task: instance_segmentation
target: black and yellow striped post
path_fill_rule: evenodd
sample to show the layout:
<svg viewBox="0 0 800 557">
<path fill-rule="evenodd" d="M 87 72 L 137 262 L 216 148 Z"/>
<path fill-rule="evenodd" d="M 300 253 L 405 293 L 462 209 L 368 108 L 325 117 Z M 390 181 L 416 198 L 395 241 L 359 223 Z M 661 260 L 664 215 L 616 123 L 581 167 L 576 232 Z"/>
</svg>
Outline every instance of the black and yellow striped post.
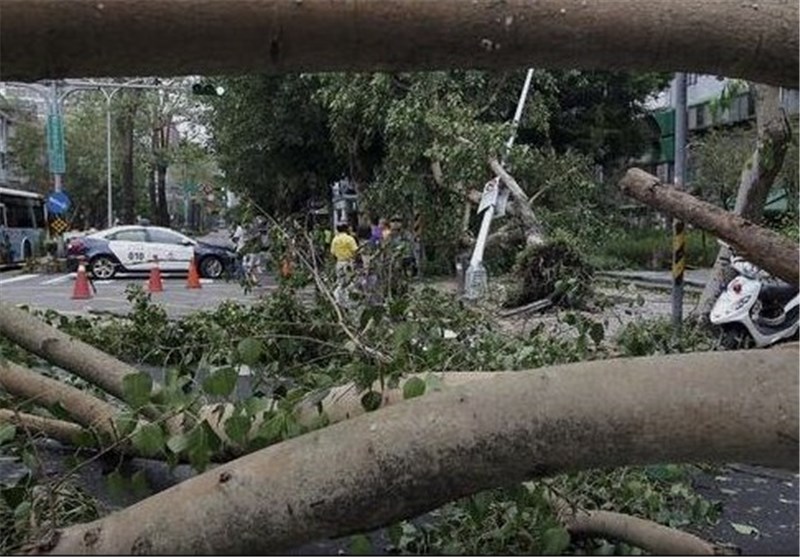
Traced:
<svg viewBox="0 0 800 557">
<path fill-rule="evenodd" d="M 685 73 L 677 73 L 674 80 L 675 116 L 675 153 L 674 184 L 677 189 L 682 189 L 686 182 L 686 149 L 687 115 L 687 86 Z M 673 246 L 672 275 L 673 279 L 672 298 L 672 310 L 673 334 L 677 337 L 680 333 L 682 327 L 683 309 L 683 290 L 684 274 L 686 266 L 686 245 L 685 224 L 676 218 L 673 222 Z"/>
</svg>

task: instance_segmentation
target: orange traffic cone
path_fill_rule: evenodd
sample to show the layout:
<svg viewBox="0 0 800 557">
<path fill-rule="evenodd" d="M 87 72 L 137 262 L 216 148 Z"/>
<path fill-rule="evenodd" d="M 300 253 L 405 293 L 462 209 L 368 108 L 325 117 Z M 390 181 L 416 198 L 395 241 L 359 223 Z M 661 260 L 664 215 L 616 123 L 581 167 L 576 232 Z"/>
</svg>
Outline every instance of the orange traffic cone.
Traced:
<svg viewBox="0 0 800 557">
<path fill-rule="evenodd" d="M 192 258 L 189 263 L 189 269 L 186 287 L 188 289 L 197 289 L 202 288 L 199 275 L 195 264 L 195 260 L 196 259 Z"/>
<path fill-rule="evenodd" d="M 153 262 L 153 266 L 151 269 L 148 282 L 148 291 L 152 293 L 157 292 L 163 292 L 163 285 L 160 270 L 158 263 L 158 258 L 154 256 Z"/>
<path fill-rule="evenodd" d="M 90 299 L 92 295 L 90 290 L 90 286 L 85 267 L 84 259 L 80 259 L 72 296 L 72 299 Z"/>
</svg>

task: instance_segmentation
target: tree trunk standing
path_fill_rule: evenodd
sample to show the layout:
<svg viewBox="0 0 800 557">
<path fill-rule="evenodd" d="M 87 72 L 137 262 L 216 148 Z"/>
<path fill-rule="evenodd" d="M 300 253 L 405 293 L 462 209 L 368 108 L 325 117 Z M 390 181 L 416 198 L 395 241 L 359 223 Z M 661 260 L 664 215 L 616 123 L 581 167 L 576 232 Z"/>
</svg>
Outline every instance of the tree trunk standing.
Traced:
<svg viewBox="0 0 800 557">
<path fill-rule="evenodd" d="M 168 227 L 170 223 L 166 193 L 166 181 L 167 165 L 159 165 L 157 168 L 157 192 L 158 204 L 157 223 L 158 225 Z"/>
<path fill-rule="evenodd" d="M 731 245 L 752 263 L 792 284 L 798 284 L 800 260 L 797 243 L 771 230 L 760 227 L 741 217 L 727 212 L 717 206 L 700 200 L 690 195 L 660 183 L 658 178 L 634 167 L 627 172 L 619 183 L 623 192 L 656 209 L 711 232 Z"/>
<path fill-rule="evenodd" d="M 790 133 L 785 124 L 783 112 L 780 105 L 780 88 L 764 85 L 755 85 L 756 103 L 757 145 L 752 155 L 743 168 L 735 206 L 733 212 L 754 222 L 761 220 L 765 203 L 772 185 L 782 166 L 790 140 Z M 695 313 L 701 320 L 706 320 L 718 296 L 735 274 L 729 263 L 730 250 L 723 247 L 718 254 L 709 280 L 706 284 Z"/>
<path fill-rule="evenodd" d="M 121 137 L 122 151 L 122 165 L 121 202 L 121 221 L 126 224 L 133 224 L 136 216 L 136 192 L 134 171 L 135 167 L 134 160 L 134 137 L 135 117 L 138 110 L 140 95 L 138 91 L 134 91 L 122 97 L 127 100 L 122 112 L 118 118 L 118 129 Z"/>
<path fill-rule="evenodd" d="M 150 220 L 156 221 L 158 213 L 158 206 L 156 182 L 156 178 L 157 170 L 155 164 L 152 164 L 148 170 L 148 190 L 150 209 Z"/>
<path fill-rule="evenodd" d="M 338 2 L 315 0 L 289 2 L 246 0 L 201 0 L 173 2 L 158 0 L 114 0 L 100 4 L 95 0 L 3 0 L 0 39 L 4 79 L 32 81 L 45 78 L 97 76 L 230 74 L 338 71 L 417 71 L 435 69 L 572 68 L 679 71 L 730 76 L 795 88 L 798 82 L 798 7 L 795 1 L 777 0 L 734 2 L 719 0 L 596 0 L 592 1 L 538 0 L 470 0 L 397 0 Z"/>
<path fill-rule="evenodd" d="M 311 540 L 368 530 L 420 514 L 455 499 L 489 488 L 569 471 L 614 466 L 686 461 L 745 462 L 797 469 L 798 385 L 796 349 L 692 354 L 586 362 L 497 376 L 397 404 L 275 445 L 230 462 L 97 521 L 63 529 L 36 549 L 55 554 L 243 554 L 277 552 Z"/>
</svg>

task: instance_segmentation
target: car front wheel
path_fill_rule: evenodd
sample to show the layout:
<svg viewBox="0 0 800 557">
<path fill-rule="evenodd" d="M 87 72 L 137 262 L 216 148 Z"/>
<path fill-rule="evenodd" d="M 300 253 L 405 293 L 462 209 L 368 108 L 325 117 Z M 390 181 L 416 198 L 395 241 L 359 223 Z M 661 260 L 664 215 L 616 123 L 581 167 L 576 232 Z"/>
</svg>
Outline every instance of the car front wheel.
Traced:
<svg viewBox="0 0 800 557">
<path fill-rule="evenodd" d="M 95 279 L 102 280 L 111 279 L 116 274 L 117 268 L 116 262 L 110 257 L 104 255 L 100 255 L 91 260 L 90 265 L 90 272 Z"/>
<path fill-rule="evenodd" d="M 200 273 L 204 278 L 216 279 L 222 276 L 224 269 L 224 265 L 221 259 L 215 256 L 207 256 L 200 261 Z"/>
</svg>

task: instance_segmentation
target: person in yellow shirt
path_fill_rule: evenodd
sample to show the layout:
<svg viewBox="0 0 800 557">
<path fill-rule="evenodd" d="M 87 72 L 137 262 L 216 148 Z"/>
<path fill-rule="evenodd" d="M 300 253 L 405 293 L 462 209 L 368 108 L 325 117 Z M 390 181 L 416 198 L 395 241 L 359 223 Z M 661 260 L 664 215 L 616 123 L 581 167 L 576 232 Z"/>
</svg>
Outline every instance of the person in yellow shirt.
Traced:
<svg viewBox="0 0 800 557">
<path fill-rule="evenodd" d="M 337 233 L 331 241 L 330 251 L 336 260 L 336 271 L 337 285 L 334 291 L 334 296 L 336 300 L 341 306 L 349 306 L 348 287 L 352 277 L 352 267 L 358 248 L 355 238 L 349 234 L 349 226 L 346 224 L 341 224 L 337 226 Z"/>
</svg>

